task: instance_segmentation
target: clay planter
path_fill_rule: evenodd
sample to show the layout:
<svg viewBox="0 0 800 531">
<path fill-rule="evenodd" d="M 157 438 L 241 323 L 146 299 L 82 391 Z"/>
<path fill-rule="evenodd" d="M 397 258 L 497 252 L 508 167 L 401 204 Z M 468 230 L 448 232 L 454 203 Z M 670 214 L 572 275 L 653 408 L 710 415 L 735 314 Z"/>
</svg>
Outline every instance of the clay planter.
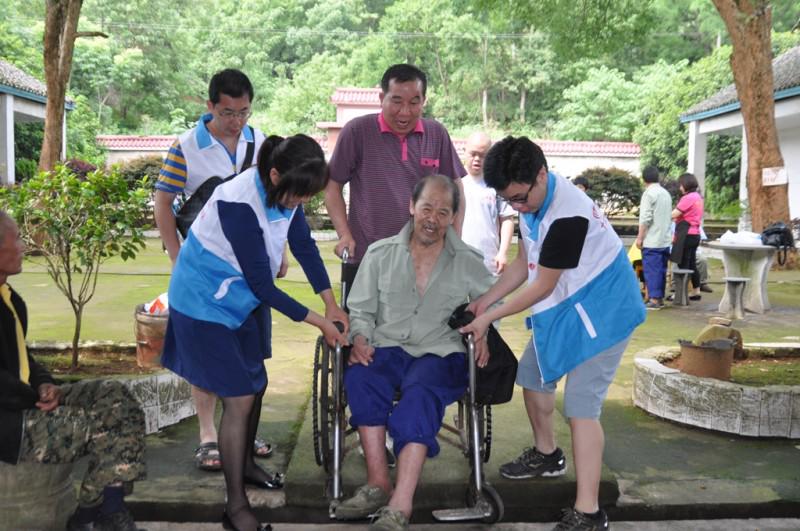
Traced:
<svg viewBox="0 0 800 531">
<path fill-rule="evenodd" d="M 164 341 L 168 318 L 168 315 L 155 315 L 145 312 L 143 304 L 138 304 L 135 310 L 135 328 L 137 365 L 140 367 L 159 367 Z"/>
<path fill-rule="evenodd" d="M 713 378 L 726 381 L 730 380 L 734 346 L 732 341 L 723 339 L 711 341 L 699 346 L 687 341 L 680 341 L 681 354 L 680 359 L 680 368 L 682 372 L 695 376 Z"/>
</svg>

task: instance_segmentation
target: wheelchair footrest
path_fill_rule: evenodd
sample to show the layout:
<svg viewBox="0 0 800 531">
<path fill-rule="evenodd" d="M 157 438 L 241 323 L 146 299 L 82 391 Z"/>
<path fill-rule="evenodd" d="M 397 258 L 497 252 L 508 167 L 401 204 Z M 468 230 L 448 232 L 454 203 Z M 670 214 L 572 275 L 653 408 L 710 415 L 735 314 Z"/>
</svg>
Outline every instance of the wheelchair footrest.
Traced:
<svg viewBox="0 0 800 531">
<path fill-rule="evenodd" d="M 448 522 L 453 521 L 479 520 L 492 516 L 494 510 L 491 504 L 484 500 L 479 500 L 475 506 L 456 509 L 448 509 L 436 510 L 432 512 L 433 517 L 438 521 Z"/>
</svg>

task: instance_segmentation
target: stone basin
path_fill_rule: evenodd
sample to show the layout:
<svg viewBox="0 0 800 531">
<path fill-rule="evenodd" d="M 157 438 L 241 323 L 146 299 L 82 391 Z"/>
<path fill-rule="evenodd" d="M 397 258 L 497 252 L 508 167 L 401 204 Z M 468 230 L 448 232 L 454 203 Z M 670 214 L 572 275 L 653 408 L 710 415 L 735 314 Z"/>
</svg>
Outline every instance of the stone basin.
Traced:
<svg viewBox="0 0 800 531">
<path fill-rule="evenodd" d="M 675 351 L 675 347 L 659 346 L 650 348 L 638 353 L 634 361 L 634 374 L 632 394 L 633 404 L 655 416 L 683 424 L 750 437 L 774 437 L 800 439 L 800 385 L 749 386 L 715 379 L 692 376 L 666 366 L 659 361 Z M 770 349 L 769 344 L 761 343 L 757 348 Z M 751 345 L 745 344 L 747 350 Z"/>
</svg>

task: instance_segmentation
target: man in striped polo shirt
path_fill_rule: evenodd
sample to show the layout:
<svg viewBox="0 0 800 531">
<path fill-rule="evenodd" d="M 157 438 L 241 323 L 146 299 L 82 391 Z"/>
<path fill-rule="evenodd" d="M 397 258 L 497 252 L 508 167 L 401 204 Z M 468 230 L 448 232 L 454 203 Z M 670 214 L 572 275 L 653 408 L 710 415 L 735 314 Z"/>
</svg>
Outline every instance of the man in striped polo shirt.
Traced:
<svg viewBox="0 0 800 531">
<path fill-rule="evenodd" d="M 338 138 L 330 163 L 330 179 L 325 192 L 325 204 L 340 240 L 334 251 L 340 256 L 346 247 L 353 261 L 359 263 L 370 244 L 380 239 L 396 235 L 409 220 L 408 206 L 415 184 L 426 175 L 441 174 L 457 181 L 459 191 L 463 197 L 463 186 L 459 179 L 466 174 L 447 131 L 443 125 L 432 119 L 422 118 L 426 97 L 427 79 L 424 72 L 411 64 L 396 64 L 387 69 L 381 80 L 381 113 L 354 118 L 345 125 Z M 350 183 L 349 216 L 346 210 L 342 190 L 345 183 Z M 457 214 L 454 226 L 460 235 L 464 209 L 462 205 Z"/>
<path fill-rule="evenodd" d="M 243 72 L 235 69 L 226 69 L 217 73 L 211 78 L 208 90 L 207 113 L 202 116 L 195 127 L 181 134 L 171 147 L 164 161 L 155 189 L 154 217 L 163 243 L 173 265 L 177 258 L 180 247 L 173 207 L 177 194 L 184 193 L 190 196 L 210 177 L 217 176 L 224 178 L 248 169 L 244 165 L 248 145 L 254 143 L 252 165 L 257 164 L 257 154 L 266 136 L 259 130 L 246 125 L 252 111 L 251 104 L 254 98 L 254 91 L 251 82 Z M 195 454 L 195 463 L 199 469 L 210 471 L 222 470 L 217 444 L 217 434 L 214 419 L 217 397 L 208 391 L 192 386 L 192 394 L 197 412 L 200 432 L 200 444 Z M 254 455 L 265 457 L 271 453 L 271 446 L 259 438 L 255 440 Z M 285 274 L 286 259 L 280 269 Z"/>
</svg>

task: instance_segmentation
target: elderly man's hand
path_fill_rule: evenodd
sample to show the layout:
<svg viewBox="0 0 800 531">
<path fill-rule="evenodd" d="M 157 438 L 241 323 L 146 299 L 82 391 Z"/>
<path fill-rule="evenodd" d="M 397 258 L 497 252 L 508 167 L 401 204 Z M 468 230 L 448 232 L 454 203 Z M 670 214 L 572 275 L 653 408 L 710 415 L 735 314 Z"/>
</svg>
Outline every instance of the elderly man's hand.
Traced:
<svg viewBox="0 0 800 531">
<path fill-rule="evenodd" d="M 61 391 L 59 387 L 50 383 L 43 383 L 38 388 L 39 400 L 36 404 L 36 407 L 43 411 L 48 412 L 58 407 L 61 396 Z"/>
<path fill-rule="evenodd" d="M 353 341 L 353 346 L 348 361 L 349 366 L 358 363 L 367 366 L 372 362 L 375 348 L 369 344 L 364 336 L 356 335 Z"/>
<path fill-rule="evenodd" d="M 475 342 L 475 349 L 476 363 L 478 367 L 483 368 L 488 364 L 491 355 L 489 351 L 488 346 L 487 337 L 485 336 Z"/>
</svg>

